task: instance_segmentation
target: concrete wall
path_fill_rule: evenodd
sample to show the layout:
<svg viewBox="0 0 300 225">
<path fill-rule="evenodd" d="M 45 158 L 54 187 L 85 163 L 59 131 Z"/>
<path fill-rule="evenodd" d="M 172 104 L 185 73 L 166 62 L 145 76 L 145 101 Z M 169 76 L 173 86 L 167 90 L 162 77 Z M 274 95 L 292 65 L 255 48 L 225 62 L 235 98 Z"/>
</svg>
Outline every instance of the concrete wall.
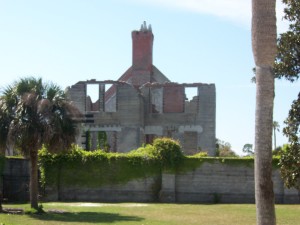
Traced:
<svg viewBox="0 0 300 225">
<path fill-rule="evenodd" d="M 20 159 L 15 159 L 11 158 L 6 160 L 3 172 L 1 177 L 2 181 L 2 189 L 3 199 L 6 201 L 28 201 L 29 199 L 29 162 L 28 160 Z"/>
<path fill-rule="evenodd" d="M 82 81 L 68 88 L 67 92 L 70 97 L 83 114 L 89 114 L 88 120 L 90 121 L 85 123 L 82 129 L 82 133 L 89 131 L 93 133 L 92 136 L 93 137 L 92 144 L 94 150 L 97 146 L 96 139 L 98 131 L 112 132 L 116 132 L 115 139 L 109 139 L 109 146 L 116 146 L 110 149 L 111 151 L 126 152 L 139 147 L 144 142 L 141 139 L 141 129 L 144 125 L 144 101 L 138 90 L 131 85 L 124 82 L 104 81 L 100 82 L 100 81 L 91 80 L 84 82 Z M 94 84 L 99 85 L 99 101 L 94 106 L 94 107 L 98 105 L 98 110 L 91 110 L 92 108 L 86 98 L 81 97 L 86 94 L 86 86 L 89 84 Z M 113 84 L 111 91 L 105 92 L 104 86 L 107 84 Z M 83 147 L 85 142 L 84 137 L 78 137 L 77 143 L 81 144 Z"/>
<path fill-rule="evenodd" d="M 215 156 L 216 130 L 216 92 L 215 85 L 213 84 L 207 85 L 209 84 L 202 84 L 198 89 L 199 105 L 198 120 L 203 129 L 203 131 L 198 137 L 198 141 L 202 150 L 207 151 L 209 155 L 214 156 Z"/>
<path fill-rule="evenodd" d="M 164 202 L 193 203 L 254 203 L 254 170 L 252 166 L 238 165 L 231 165 L 217 161 L 210 163 L 206 162 L 193 171 L 175 174 L 162 173 L 152 177 L 147 177 L 121 184 L 109 185 L 102 186 L 95 188 L 70 187 L 64 186 L 59 181 L 57 186 L 46 185 L 45 189 L 41 193 L 45 201 L 88 201 L 111 202 L 131 201 L 132 202 L 153 202 L 157 201 Z M 4 198 L 10 201 L 20 201 L 29 200 L 29 164 L 27 160 L 17 159 L 7 159 L 2 176 Z M 293 204 L 300 204 L 300 192 L 295 189 L 286 189 L 281 178 L 278 170 L 274 169 L 273 174 L 274 191 L 276 203 Z"/>
<path fill-rule="evenodd" d="M 171 202 L 186 202 L 191 203 L 195 202 L 206 203 L 255 203 L 254 186 L 254 168 L 240 165 L 230 165 L 218 162 L 213 163 L 205 163 L 200 167 L 193 171 L 186 173 L 173 175 L 163 174 L 162 179 L 162 191 L 165 197 L 164 198 Z M 300 193 L 295 189 L 288 189 L 284 187 L 283 181 L 280 176 L 279 170 L 273 169 L 273 179 L 275 199 L 276 203 L 300 203 Z"/>
<path fill-rule="evenodd" d="M 83 114 L 89 114 L 89 122 L 85 123 L 83 131 L 107 131 L 107 127 L 110 127 L 110 131 L 118 132 L 117 136 L 118 138 L 116 151 L 122 152 L 126 152 L 141 146 L 147 139 L 144 135 L 144 129 L 149 131 L 148 127 L 159 127 L 160 133 L 152 133 L 146 132 L 147 135 L 161 136 L 165 136 L 177 139 L 181 142 L 185 154 L 194 154 L 200 150 L 207 151 L 209 155 L 214 156 L 215 152 L 216 108 L 216 96 L 215 85 L 198 83 L 188 84 L 166 83 L 162 84 L 156 83 L 148 83 L 138 88 L 126 82 L 114 81 L 101 81 L 91 80 L 84 82 L 82 81 L 68 88 L 68 94 Z M 99 86 L 99 100 L 92 104 L 87 96 L 87 85 L 91 84 Z M 185 87 L 192 87 L 197 90 L 197 94 L 190 100 L 186 100 Z M 108 84 L 113 86 L 108 90 L 104 87 Z M 78 140 L 77 143 L 86 142 L 83 140 Z M 194 132 L 196 132 L 196 141 L 194 136 Z M 118 127 L 114 131 L 112 127 Z"/>
<path fill-rule="evenodd" d="M 156 83 L 148 83 L 139 88 L 135 87 L 129 83 L 117 81 L 100 81 L 92 80 L 84 82 L 79 82 L 68 89 L 68 94 L 84 115 L 88 115 L 87 121 L 83 126 L 83 132 L 88 131 L 95 132 L 91 137 L 97 137 L 96 131 L 116 132 L 117 140 L 114 140 L 115 146 L 111 151 L 126 152 L 137 148 L 149 140 L 145 135 L 152 135 L 156 137 L 165 136 L 178 139 L 183 147 L 185 154 L 194 154 L 200 150 L 207 151 L 210 156 L 215 156 L 215 138 L 216 120 L 215 115 L 216 99 L 215 86 L 211 85 L 198 83 L 188 84 L 166 83 L 162 84 Z M 99 86 L 99 100 L 92 104 L 87 96 L 83 97 L 89 84 Z M 197 90 L 197 94 L 190 100 L 186 100 L 185 87 L 192 87 Z M 85 143 L 84 137 L 79 137 L 77 143 Z M 94 138 L 92 142 L 94 150 L 98 143 Z M 105 88 L 107 84 L 112 85 L 110 89 Z M 108 144 L 112 147 L 112 142 Z"/>
<path fill-rule="evenodd" d="M 145 127 L 159 127 L 162 131 L 162 135 L 178 139 L 183 147 L 185 154 L 195 154 L 200 149 L 207 152 L 210 156 L 215 156 L 216 114 L 216 96 L 215 85 L 211 84 L 203 84 L 199 83 L 189 84 L 180 84 L 172 83 L 162 84 L 155 83 L 151 84 L 147 84 L 140 88 L 145 100 L 145 114 Z M 184 101 L 184 87 L 194 87 L 198 89 L 197 97 L 196 95 L 189 101 Z M 193 131 L 197 133 L 197 140 L 194 141 Z"/>
<path fill-rule="evenodd" d="M 190 172 L 178 174 L 172 174 L 164 173 L 157 176 L 131 181 L 125 184 L 111 185 L 96 188 L 60 187 L 60 189 L 49 187 L 46 188 L 45 199 L 53 201 L 59 200 L 66 201 L 70 200 L 83 201 L 106 201 L 110 202 L 121 201 L 147 202 L 152 201 L 186 203 L 255 203 L 254 190 L 254 171 L 253 167 L 234 165 L 228 165 L 217 161 L 214 163 L 205 163 L 195 170 Z M 273 170 L 273 176 L 274 190 L 276 203 L 300 203 L 300 196 L 298 191 L 294 189 L 285 189 L 278 170 Z"/>
<path fill-rule="evenodd" d="M 161 181 L 161 177 L 151 177 L 139 180 L 134 180 L 129 182 L 125 184 L 113 185 L 106 185 L 99 188 L 91 188 L 69 187 L 46 187 L 45 192 L 44 200 L 49 201 L 89 201 L 96 202 L 94 201 L 103 202 L 152 202 L 157 201 L 158 192 L 156 187 L 160 185 Z"/>
</svg>

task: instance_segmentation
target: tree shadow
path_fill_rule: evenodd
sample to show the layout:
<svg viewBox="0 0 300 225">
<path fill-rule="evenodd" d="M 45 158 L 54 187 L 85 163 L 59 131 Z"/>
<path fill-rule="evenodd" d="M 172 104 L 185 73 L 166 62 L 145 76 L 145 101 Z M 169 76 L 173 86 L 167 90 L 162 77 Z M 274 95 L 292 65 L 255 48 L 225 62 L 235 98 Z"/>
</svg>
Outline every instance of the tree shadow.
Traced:
<svg viewBox="0 0 300 225">
<path fill-rule="evenodd" d="M 121 215 L 117 213 L 113 213 L 93 212 L 66 212 L 60 213 L 50 212 L 46 212 L 48 213 L 38 215 L 36 214 L 29 214 L 29 216 L 33 218 L 38 220 L 49 221 L 71 222 L 75 222 L 96 223 L 113 223 L 119 221 L 140 221 L 144 220 L 144 218 L 132 216 L 129 216 Z"/>
</svg>

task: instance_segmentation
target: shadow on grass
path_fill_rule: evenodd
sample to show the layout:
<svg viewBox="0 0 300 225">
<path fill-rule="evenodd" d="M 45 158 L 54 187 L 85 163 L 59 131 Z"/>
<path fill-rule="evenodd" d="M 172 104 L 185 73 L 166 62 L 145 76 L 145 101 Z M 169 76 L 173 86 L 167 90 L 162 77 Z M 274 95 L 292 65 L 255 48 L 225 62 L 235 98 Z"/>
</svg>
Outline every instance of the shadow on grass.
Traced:
<svg viewBox="0 0 300 225">
<path fill-rule="evenodd" d="M 55 213 L 50 212 L 43 214 L 39 215 L 33 214 L 29 214 L 29 216 L 33 218 L 38 220 L 49 221 L 71 222 L 77 222 L 94 223 L 98 223 L 102 222 L 111 223 L 119 221 L 141 221 L 145 219 L 143 218 L 132 216 L 126 216 L 115 213 L 92 212 L 73 212 Z"/>
</svg>

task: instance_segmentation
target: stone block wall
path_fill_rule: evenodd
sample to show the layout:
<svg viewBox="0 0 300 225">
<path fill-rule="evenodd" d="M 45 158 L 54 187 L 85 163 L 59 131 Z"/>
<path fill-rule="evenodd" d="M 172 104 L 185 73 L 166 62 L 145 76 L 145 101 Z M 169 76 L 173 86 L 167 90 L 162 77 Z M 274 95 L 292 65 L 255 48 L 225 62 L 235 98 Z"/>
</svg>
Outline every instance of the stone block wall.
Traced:
<svg viewBox="0 0 300 225">
<path fill-rule="evenodd" d="M 169 82 L 161 84 L 159 83 L 147 83 L 140 87 L 121 81 L 97 81 L 93 79 L 86 81 L 81 81 L 70 87 L 67 92 L 74 103 L 86 117 L 82 132 L 90 131 L 94 132 L 101 131 L 116 131 L 118 139 L 115 150 L 121 152 L 126 152 L 137 148 L 153 138 L 149 138 L 149 135 L 155 137 L 165 136 L 177 139 L 181 142 L 185 154 L 195 154 L 200 150 L 207 151 L 209 155 L 214 156 L 215 152 L 216 108 L 216 100 L 215 85 L 211 84 L 194 83 L 190 84 L 181 84 Z M 98 86 L 99 96 L 98 100 L 93 103 L 87 93 L 87 85 Z M 186 90 L 188 88 L 192 88 L 196 90 L 195 96 L 188 100 Z M 149 133 L 151 127 L 159 127 L 160 133 Z M 83 136 L 77 138 L 77 144 L 86 143 Z M 144 79 L 146 75 L 144 76 L 136 76 L 140 79 Z M 93 137 L 98 136 L 93 133 Z M 94 144 L 98 140 L 93 140 Z"/>
<path fill-rule="evenodd" d="M 228 165 L 228 164 L 215 161 L 214 163 L 205 163 L 200 167 L 193 171 L 185 173 L 173 175 L 167 174 L 162 174 L 162 192 L 165 193 L 163 199 L 168 199 L 168 202 L 193 203 L 255 203 L 254 182 L 254 169 L 252 166 L 236 165 Z M 274 169 L 272 178 L 274 186 L 275 202 L 281 204 L 300 203 L 300 192 L 295 189 L 289 189 L 285 188 L 278 169 Z"/>
<path fill-rule="evenodd" d="M 45 192 L 44 200 L 49 201 L 78 201 L 101 202 L 153 202 L 157 201 L 157 186 L 160 186 L 161 177 L 150 177 L 138 180 L 129 181 L 128 183 L 124 184 L 111 185 L 107 185 L 97 188 L 64 187 L 62 186 L 58 187 L 46 187 Z"/>
<path fill-rule="evenodd" d="M 123 201 L 146 202 L 154 202 L 158 201 L 162 202 L 185 203 L 255 203 L 254 186 L 254 170 L 252 166 L 236 165 L 230 165 L 216 161 L 213 163 L 205 163 L 193 171 L 178 174 L 162 173 L 161 175 L 130 181 L 125 184 L 108 185 L 96 188 L 64 187 L 46 187 L 45 200 L 55 201 L 59 200 L 64 201 L 86 201 L 119 202 Z M 273 178 L 275 198 L 276 203 L 285 204 L 293 204 L 300 203 L 300 199 L 299 192 L 294 189 L 286 189 L 281 178 L 278 170 L 274 169 L 273 174 Z"/>
<path fill-rule="evenodd" d="M 6 201 L 28 201 L 29 199 L 29 162 L 30 161 L 22 159 L 12 158 L 6 160 L 3 172 L 1 177 L 2 181 L 2 191 L 3 199 Z"/>
<path fill-rule="evenodd" d="M 85 121 L 81 133 L 83 134 L 87 131 L 91 132 L 92 141 L 92 149 L 96 149 L 97 145 L 97 131 L 106 131 L 108 136 L 110 132 L 114 132 L 114 138 L 110 138 L 108 143 L 111 147 L 110 151 L 125 152 L 138 148 L 143 142 L 141 139 L 141 127 L 143 127 L 144 119 L 144 104 L 143 99 L 138 90 L 128 83 L 115 81 L 102 81 L 91 80 L 87 81 L 81 81 L 69 88 L 67 92 L 68 94 L 75 104 L 86 117 L 90 121 Z M 89 84 L 94 85 L 98 85 L 99 89 L 99 100 L 92 104 L 87 97 L 86 89 Z M 84 143 L 87 141 L 83 135 L 77 138 L 77 143 L 82 146 L 85 147 Z M 105 89 L 106 85 L 111 85 L 111 88 L 106 91 Z"/>
<path fill-rule="evenodd" d="M 153 176 L 130 181 L 126 183 L 114 184 L 95 187 L 81 187 L 75 186 L 71 187 L 60 184 L 53 186 L 46 185 L 45 189 L 41 192 L 44 201 L 86 201 L 109 202 L 153 202 L 202 203 L 255 203 L 254 190 L 254 171 L 253 166 L 239 165 L 232 165 L 225 162 L 215 160 L 210 163 L 204 162 L 201 166 L 190 172 L 173 174 L 169 173 L 164 173 Z M 4 197 L 9 201 L 20 201 L 29 200 L 29 164 L 27 160 L 19 159 L 7 159 L 2 176 L 3 190 Z M 300 204 L 300 192 L 295 189 L 289 189 L 285 188 L 278 170 L 274 168 L 273 173 L 273 178 L 275 198 L 276 203 L 285 204 Z"/>
<path fill-rule="evenodd" d="M 147 84 L 141 88 L 141 92 L 145 98 L 145 129 L 148 135 L 157 135 L 157 133 L 149 133 L 150 129 L 147 127 L 159 127 L 162 131 L 162 135 L 177 139 L 180 141 L 185 154 L 195 154 L 200 150 L 208 152 L 209 155 L 214 156 L 215 152 L 216 117 L 216 96 L 215 85 L 211 84 L 203 84 L 199 83 L 187 84 L 168 83 L 164 84 L 152 83 L 154 84 Z M 185 99 L 186 97 L 185 89 L 190 87 L 197 89 L 197 94 L 189 100 Z"/>
<path fill-rule="evenodd" d="M 198 142 L 202 144 L 200 146 L 203 151 L 207 151 L 209 155 L 214 156 L 215 156 L 216 130 L 216 91 L 214 83 L 210 85 L 204 84 L 205 85 L 201 85 L 198 89 L 199 95 L 198 93 L 199 99 L 199 107 L 198 118 L 199 122 L 203 129 L 203 131 L 198 137 Z"/>
</svg>

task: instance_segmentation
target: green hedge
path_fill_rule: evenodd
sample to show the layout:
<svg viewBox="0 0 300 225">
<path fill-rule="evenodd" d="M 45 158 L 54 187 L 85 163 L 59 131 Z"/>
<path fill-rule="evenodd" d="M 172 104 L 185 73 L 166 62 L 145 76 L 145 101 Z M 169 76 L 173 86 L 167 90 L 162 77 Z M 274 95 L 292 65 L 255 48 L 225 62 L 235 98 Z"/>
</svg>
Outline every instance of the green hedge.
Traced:
<svg viewBox="0 0 300 225">
<path fill-rule="evenodd" d="M 146 145 L 140 148 L 127 153 L 107 153 L 100 150 L 90 152 L 74 146 L 69 153 L 51 154 L 45 149 L 39 150 L 39 159 L 42 184 L 55 185 L 89 187 L 98 187 L 103 185 L 112 184 L 125 183 L 134 179 L 144 178 L 154 176 L 161 176 L 162 170 L 170 172 L 174 172 L 182 162 L 184 158 L 179 142 L 168 138 L 160 138 L 155 140 L 153 145 Z"/>
<path fill-rule="evenodd" d="M 40 152 L 39 156 L 42 182 L 43 184 L 52 185 L 74 186 L 89 187 L 96 187 L 108 184 L 113 184 L 124 183 L 130 180 L 148 177 L 158 175 L 161 173 L 158 161 L 150 157 L 146 157 L 136 154 L 106 153 L 100 150 L 89 152 L 83 150 L 76 147 L 74 147 L 71 152 L 62 154 L 50 154 L 45 149 Z"/>
<path fill-rule="evenodd" d="M 254 159 L 249 157 L 237 158 L 207 157 L 207 154 L 199 153 L 192 156 L 184 156 L 178 142 L 168 138 L 161 138 L 155 140 L 153 145 L 146 145 L 128 153 L 109 153 L 99 150 L 90 152 L 73 145 L 71 152 L 58 154 L 50 154 L 46 149 L 42 149 L 39 153 L 39 160 L 41 172 L 42 183 L 51 186 L 61 185 L 65 187 L 69 186 L 90 187 L 97 187 L 105 185 L 114 184 L 125 183 L 131 180 L 138 179 L 142 179 L 148 177 L 161 176 L 162 172 L 175 173 L 183 173 L 195 170 L 204 163 L 220 163 L 232 166 L 242 166 L 253 167 Z M 279 159 L 275 158 L 273 162 L 274 167 L 277 167 Z"/>
<path fill-rule="evenodd" d="M 220 163 L 225 165 L 234 166 L 243 166 L 247 167 L 254 168 L 254 157 L 209 157 L 202 154 L 198 154 L 190 156 L 186 156 L 181 165 L 180 163 L 178 170 L 181 172 L 186 172 L 197 169 L 199 167 L 204 163 L 212 163 L 210 164 L 216 163 Z M 274 169 L 276 169 L 280 168 L 279 163 L 280 157 L 278 156 L 273 156 L 272 165 Z"/>
</svg>

